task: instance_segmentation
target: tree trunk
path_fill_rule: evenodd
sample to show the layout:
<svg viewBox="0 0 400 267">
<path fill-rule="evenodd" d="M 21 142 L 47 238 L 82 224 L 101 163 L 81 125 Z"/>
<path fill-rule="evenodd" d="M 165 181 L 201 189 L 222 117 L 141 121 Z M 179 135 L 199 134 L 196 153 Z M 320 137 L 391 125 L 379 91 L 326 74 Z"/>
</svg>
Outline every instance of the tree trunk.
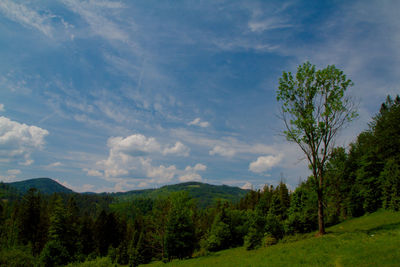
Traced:
<svg viewBox="0 0 400 267">
<path fill-rule="evenodd" d="M 324 216 L 323 198 L 323 195 L 322 188 L 318 188 L 318 221 L 319 231 L 317 235 L 317 236 L 321 236 L 325 234 Z"/>
</svg>

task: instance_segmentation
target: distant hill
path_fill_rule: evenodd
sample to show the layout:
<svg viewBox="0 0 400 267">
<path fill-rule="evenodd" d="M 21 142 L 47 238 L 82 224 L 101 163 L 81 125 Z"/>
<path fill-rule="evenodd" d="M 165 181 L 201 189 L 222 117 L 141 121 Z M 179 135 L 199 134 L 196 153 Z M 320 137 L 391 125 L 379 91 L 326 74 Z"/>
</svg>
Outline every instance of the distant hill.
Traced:
<svg viewBox="0 0 400 267">
<path fill-rule="evenodd" d="M 167 185 L 157 189 L 132 190 L 127 192 L 107 193 L 101 193 L 97 195 L 112 196 L 116 202 L 124 202 L 132 200 L 139 197 L 144 198 L 150 198 L 154 199 L 161 196 L 167 196 L 173 192 L 182 191 L 188 192 L 191 197 L 197 199 L 200 206 L 205 207 L 211 205 L 217 200 L 224 200 L 236 202 L 246 195 L 248 191 L 237 187 L 233 187 L 225 185 L 214 185 L 197 182 L 187 182 L 173 185 Z M 31 188 L 37 188 L 42 194 L 65 193 L 76 193 L 68 188 L 49 178 L 36 178 L 22 181 L 3 184 L 3 188 L 0 188 L 0 196 L 9 196 L 11 193 L 24 194 Z M 98 194 L 89 192 L 84 194 Z"/>
<path fill-rule="evenodd" d="M 197 199 L 200 206 L 208 206 L 214 203 L 218 199 L 222 200 L 226 200 L 234 202 L 238 201 L 245 196 L 248 191 L 240 188 L 224 185 L 213 185 L 204 183 L 196 182 L 187 182 L 173 185 L 167 185 L 157 189 L 136 190 L 120 193 L 113 193 L 111 194 L 121 202 L 130 200 L 139 197 L 152 198 L 156 198 L 160 196 L 168 196 L 171 192 L 184 191 L 188 192 L 191 197 Z"/>
<path fill-rule="evenodd" d="M 31 179 L 17 182 L 7 183 L 10 187 L 14 188 L 19 192 L 23 194 L 27 192 L 30 188 L 35 188 L 39 191 L 44 194 L 63 193 L 75 193 L 75 192 L 68 188 L 49 178 L 33 178 L 35 179 Z"/>
</svg>

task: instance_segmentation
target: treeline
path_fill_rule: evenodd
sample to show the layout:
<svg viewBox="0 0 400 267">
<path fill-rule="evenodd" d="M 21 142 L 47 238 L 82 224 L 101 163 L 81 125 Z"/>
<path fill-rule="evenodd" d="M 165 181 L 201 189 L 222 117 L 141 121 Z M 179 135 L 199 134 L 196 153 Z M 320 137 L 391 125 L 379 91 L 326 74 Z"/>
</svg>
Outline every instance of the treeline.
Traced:
<svg viewBox="0 0 400 267">
<path fill-rule="evenodd" d="M 220 201 L 206 208 L 202 208 L 185 192 L 173 193 L 167 197 L 160 197 L 156 199 L 138 198 L 130 202 L 112 203 L 111 197 L 91 195 L 59 195 L 45 196 L 32 189 L 20 200 L 4 202 L 0 204 L 0 244 L 1 248 L 0 265 L 10 265 L 10 261 L 19 261 L 23 265 L 57 266 L 94 259 L 98 257 L 108 257 L 111 262 L 135 266 L 155 260 L 168 260 L 205 255 L 210 252 L 244 245 L 248 249 L 272 245 L 289 235 L 311 232 L 317 228 L 317 198 L 314 179 L 309 179 L 301 183 L 292 193 L 282 180 L 277 187 L 269 185 L 260 190 L 250 192 L 237 203 Z M 332 225 L 351 217 L 355 217 L 382 208 L 396 210 L 400 209 L 400 98 L 398 95 L 395 99 L 388 98 L 370 124 L 368 130 L 361 133 L 348 149 L 338 147 L 331 153 L 325 173 L 324 204 L 327 225 Z"/>
</svg>

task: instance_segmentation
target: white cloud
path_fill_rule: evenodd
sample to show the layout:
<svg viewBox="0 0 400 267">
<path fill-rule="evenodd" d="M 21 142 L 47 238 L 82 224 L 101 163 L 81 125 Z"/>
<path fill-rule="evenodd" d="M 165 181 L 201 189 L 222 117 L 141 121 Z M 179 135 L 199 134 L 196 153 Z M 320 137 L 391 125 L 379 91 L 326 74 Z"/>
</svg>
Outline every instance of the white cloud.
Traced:
<svg viewBox="0 0 400 267">
<path fill-rule="evenodd" d="M 184 180 L 190 179 L 200 181 L 201 177 L 197 172 L 206 170 L 208 168 L 203 164 L 198 163 L 194 166 L 188 166 L 184 169 L 178 169 L 174 164 L 164 164 L 154 165 L 151 156 L 170 155 L 187 156 L 190 149 L 180 142 L 176 142 L 174 146 L 162 145 L 154 138 L 149 138 L 141 134 L 137 134 L 126 137 L 112 137 L 108 139 L 109 155 L 107 159 L 101 160 L 96 163 L 96 168 L 92 169 L 84 169 L 88 175 L 100 177 L 108 181 L 115 182 L 119 185 L 120 189 L 124 189 L 127 185 L 123 184 L 131 180 L 141 180 L 142 182 L 154 184 L 168 183 L 175 179 Z"/>
<path fill-rule="evenodd" d="M 4 104 L 0 104 L 0 110 L 1 112 L 5 111 Z"/>
<path fill-rule="evenodd" d="M 200 127 L 205 128 L 210 126 L 210 123 L 206 121 L 201 121 L 201 119 L 199 118 L 197 118 L 187 124 L 190 126 L 192 125 Z"/>
<path fill-rule="evenodd" d="M 172 154 L 184 156 L 189 156 L 190 149 L 186 146 L 180 142 L 176 142 L 176 144 L 172 147 L 166 147 L 163 152 L 164 155 Z"/>
<path fill-rule="evenodd" d="M 51 36 L 52 28 L 49 23 L 52 15 L 42 15 L 31 9 L 22 4 L 18 4 L 14 2 L 7 0 L 2 0 L 0 3 L 0 9 L 4 15 L 10 19 L 22 24 L 28 27 L 34 28 L 38 30 L 47 36 Z"/>
<path fill-rule="evenodd" d="M 197 171 L 203 171 L 207 170 L 207 166 L 203 164 L 199 163 L 197 164 L 193 167 L 189 166 L 188 165 L 185 169 L 186 172 Z"/>
<path fill-rule="evenodd" d="M 187 173 L 189 174 L 185 174 L 179 177 L 179 181 L 183 182 L 194 181 L 202 181 L 202 177 L 197 173 Z"/>
<path fill-rule="evenodd" d="M 185 169 L 183 173 L 179 177 L 179 181 L 183 182 L 192 181 L 202 181 L 202 176 L 196 172 L 201 171 L 206 171 L 207 167 L 206 165 L 199 163 L 194 166 L 195 167 L 187 166 Z"/>
<path fill-rule="evenodd" d="M 250 144 L 240 141 L 233 137 L 222 137 L 219 139 L 207 138 L 204 134 L 190 131 L 183 129 L 178 129 L 172 130 L 171 135 L 175 136 L 188 143 L 195 145 L 206 147 L 210 149 L 209 155 L 219 155 L 227 157 L 232 157 L 239 154 L 277 154 L 280 149 L 276 144 L 272 145 L 258 144 Z"/>
<path fill-rule="evenodd" d="M 84 169 L 84 171 L 86 171 L 88 176 L 102 177 L 103 175 L 103 173 L 97 170 L 91 169 Z"/>
<path fill-rule="evenodd" d="M 277 29 L 292 27 L 293 26 L 285 22 L 282 18 L 276 17 L 271 17 L 263 20 L 255 20 L 248 22 L 248 26 L 252 32 L 262 32 L 270 30 Z"/>
<path fill-rule="evenodd" d="M 123 5 L 119 2 L 107 1 L 89 1 L 67 0 L 61 1 L 72 11 L 78 14 L 88 23 L 93 34 L 98 35 L 108 40 L 113 41 L 111 40 L 123 41 L 125 42 L 129 40 L 127 34 L 111 20 L 107 18 L 107 15 L 103 13 L 109 10 L 115 10 L 122 9 Z"/>
<path fill-rule="evenodd" d="M 31 158 L 31 154 L 36 150 L 42 149 L 45 143 L 44 138 L 50 133 L 46 130 L 35 126 L 31 126 L 13 121 L 5 117 L 0 116 L 0 161 L 16 161 L 23 165 L 30 165 L 34 162 Z"/>
<path fill-rule="evenodd" d="M 143 135 L 139 134 L 135 134 L 125 138 L 121 137 L 113 137 L 109 138 L 108 142 L 108 146 L 115 152 L 121 152 L 132 155 L 141 155 L 145 153 L 161 152 L 161 145 L 152 137 L 148 138 Z"/>
<path fill-rule="evenodd" d="M 15 182 L 17 177 L 17 175 L 21 174 L 21 171 L 17 169 L 9 169 L 8 171 L 7 169 L 7 174 L 3 176 L 4 175 L 0 175 L 0 181 L 5 182 Z"/>
<path fill-rule="evenodd" d="M 253 184 L 249 182 L 247 182 L 242 186 L 239 188 L 247 190 L 249 189 L 253 189 Z"/>
<path fill-rule="evenodd" d="M 74 191 L 75 192 L 93 192 L 93 190 L 95 186 L 90 184 L 85 184 L 81 186 L 74 186 L 65 181 L 61 181 L 57 179 L 54 180 L 58 182 L 58 183 Z"/>
<path fill-rule="evenodd" d="M 21 171 L 17 169 L 11 169 L 7 171 L 7 174 L 12 175 L 16 175 L 21 174 Z"/>
<path fill-rule="evenodd" d="M 55 162 L 53 163 L 52 163 L 48 165 L 47 164 L 47 168 L 50 168 L 59 167 L 63 165 L 61 162 Z"/>
<path fill-rule="evenodd" d="M 148 183 L 144 182 L 141 182 L 136 186 L 140 188 L 148 187 L 149 186 Z"/>
<path fill-rule="evenodd" d="M 210 151 L 209 152 L 210 155 L 220 155 L 226 157 L 233 157 L 236 153 L 235 149 L 234 149 L 230 147 L 225 147 L 218 145 L 217 145 Z"/>
<path fill-rule="evenodd" d="M 275 156 L 271 155 L 267 156 L 262 156 L 258 157 L 256 161 L 250 163 L 249 168 L 249 170 L 255 173 L 262 173 L 270 169 L 275 166 L 281 161 L 282 157 L 281 153 L 280 155 Z"/>
</svg>

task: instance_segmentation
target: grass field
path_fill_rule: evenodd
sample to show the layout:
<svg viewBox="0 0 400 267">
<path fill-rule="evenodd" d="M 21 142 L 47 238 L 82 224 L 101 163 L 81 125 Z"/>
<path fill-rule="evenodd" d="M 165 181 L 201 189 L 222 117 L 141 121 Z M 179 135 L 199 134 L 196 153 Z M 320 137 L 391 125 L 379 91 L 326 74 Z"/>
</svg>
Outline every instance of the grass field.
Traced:
<svg viewBox="0 0 400 267">
<path fill-rule="evenodd" d="M 177 260 L 166 264 L 161 262 L 157 262 L 143 266 L 153 267 L 166 266 L 164 267 L 179 266 L 216 266 L 220 267 L 247 266 L 400 266 L 400 212 L 381 211 L 361 217 L 349 220 L 334 226 L 327 229 L 327 234 L 322 237 L 316 237 L 312 234 L 288 238 L 276 245 L 252 251 L 246 251 L 243 247 L 222 251 L 206 256 L 179 261 Z"/>
</svg>

